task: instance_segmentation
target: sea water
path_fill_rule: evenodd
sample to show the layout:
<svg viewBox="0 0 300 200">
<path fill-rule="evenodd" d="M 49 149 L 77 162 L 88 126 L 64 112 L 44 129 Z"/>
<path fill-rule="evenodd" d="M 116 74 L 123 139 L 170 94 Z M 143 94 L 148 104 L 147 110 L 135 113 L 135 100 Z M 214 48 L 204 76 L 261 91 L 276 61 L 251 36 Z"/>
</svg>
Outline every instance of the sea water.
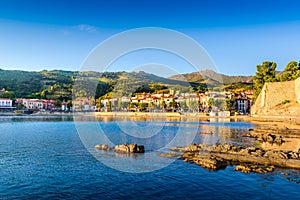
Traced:
<svg viewBox="0 0 300 200">
<path fill-rule="evenodd" d="M 186 146 L 190 143 L 204 143 L 208 144 L 227 143 L 249 146 L 253 144 L 253 139 L 237 137 L 248 129 L 253 127 L 252 123 L 238 122 L 191 122 L 187 121 L 133 120 L 120 120 L 116 119 L 106 120 L 77 120 L 72 117 L 0 117 L 0 199 L 87 199 L 192 199 L 296 199 L 300 196 L 299 171 L 293 170 L 279 170 L 266 174 L 246 174 L 234 171 L 234 166 L 218 171 L 209 171 L 191 163 L 186 163 L 179 159 L 172 159 L 160 157 L 158 153 L 167 152 L 170 145 Z M 125 155 L 95 150 L 93 145 L 107 141 L 112 145 L 127 143 L 137 143 L 145 146 L 146 154 L 134 155 Z"/>
</svg>

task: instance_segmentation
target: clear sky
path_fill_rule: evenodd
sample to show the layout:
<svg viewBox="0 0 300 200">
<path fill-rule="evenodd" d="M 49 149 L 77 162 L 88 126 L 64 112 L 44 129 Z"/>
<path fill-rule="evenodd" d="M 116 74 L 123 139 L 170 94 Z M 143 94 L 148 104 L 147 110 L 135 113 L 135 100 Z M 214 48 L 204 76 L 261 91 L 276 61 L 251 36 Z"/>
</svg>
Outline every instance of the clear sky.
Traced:
<svg viewBox="0 0 300 200">
<path fill-rule="evenodd" d="M 205 0 L 186 0 L 182 1 L 170 0 L 81 0 L 44 0 L 0 0 L 0 68 L 5 69 L 37 70 L 48 69 L 54 69 L 77 70 L 91 51 L 101 42 L 113 35 L 132 28 L 149 27 L 161 27 L 179 31 L 187 35 L 195 40 L 206 49 L 215 63 L 219 72 L 230 75 L 251 75 L 255 73 L 255 66 L 266 60 L 277 62 L 278 70 L 282 70 L 288 62 L 293 60 L 300 61 L 299 51 L 300 43 L 300 0 L 290 0 L 279 1 L 271 0 Z M 169 65 L 180 73 L 191 72 L 190 68 L 185 68 L 185 62 L 177 60 L 168 55 L 161 55 L 151 52 L 147 55 L 141 51 L 137 56 L 129 55 L 127 59 L 121 59 L 111 67 L 112 71 L 133 69 L 144 63 L 155 63 L 165 59 L 164 64 Z"/>
</svg>

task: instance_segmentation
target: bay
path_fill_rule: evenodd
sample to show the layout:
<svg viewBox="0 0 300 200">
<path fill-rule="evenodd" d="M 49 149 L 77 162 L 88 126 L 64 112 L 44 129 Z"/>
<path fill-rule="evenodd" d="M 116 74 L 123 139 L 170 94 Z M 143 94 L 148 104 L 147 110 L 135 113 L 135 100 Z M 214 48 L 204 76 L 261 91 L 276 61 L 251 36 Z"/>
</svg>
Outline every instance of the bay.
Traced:
<svg viewBox="0 0 300 200">
<path fill-rule="evenodd" d="M 168 151 L 169 144 L 187 145 L 191 143 L 205 143 L 209 144 L 222 143 L 229 143 L 250 145 L 254 142 L 250 139 L 240 139 L 238 135 L 253 127 L 252 123 L 238 122 L 213 122 L 165 121 L 154 120 L 150 122 L 146 120 L 136 120 L 132 121 L 115 119 L 106 120 L 77 120 L 72 117 L 33 117 L 0 117 L 0 199 L 51 199 L 55 198 L 72 199 L 123 199 L 127 198 L 138 199 L 257 199 L 296 199 L 300 194 L 299 171 L 293 170 L 287 170 L 289 176 L 282 174 L 282 170 L 276 170 L 272 173 L 266 174 L 245 174 L 234 171 L 234 167 L 228 167 L 224 170 L 214 171 L 208 171 L 194 164 L 182 162 L 181 160 L 158 157 L 159 152 Z M 134 142 L 145 145 L 146 153 L 142 155 L 132 156 L 121 156 L 114 153 L 98 151 L 93 148 L 95 144 L 103 142 L 103 133 L 112 145 Z"/>
</svg>

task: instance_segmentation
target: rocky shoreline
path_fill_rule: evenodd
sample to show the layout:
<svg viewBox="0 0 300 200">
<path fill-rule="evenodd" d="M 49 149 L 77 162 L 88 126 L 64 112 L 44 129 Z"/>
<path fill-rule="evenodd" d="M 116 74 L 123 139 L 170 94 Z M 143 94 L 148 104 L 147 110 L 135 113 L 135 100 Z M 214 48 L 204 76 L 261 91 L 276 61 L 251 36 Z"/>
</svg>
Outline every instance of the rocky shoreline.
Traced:
<svg viewBox="0 0 300 200">
<path fill-rule="evenodd" d="M 238 137 L 250 137 L 256 139 L 253 147 L 245 147 L 240 145 L 226 144 L 217 144 L 213 145 L 201 144 L 192 144 L 187 147 L 178 147 L 170 148 L 171 152 L 164 154 L 160 154 L 160 156 L 165 157 L 174 158 L 178 157 L 184 161 L 193 163 L 210 170 L 215 170 L 224 169 L 228 166 L 235 166 L 235 170 L 247 173 L 253 172 L 258 173 L 266 173 L 274 171 L 277 168 L 296 169 L 300 169 L 300 140 L 294 147 L 291 141 L 295 141 L 299 136 L 299 130 L 295 129 L 292 130 L 287 128 L 285 129 L 279 130 L 275 128 L 272 129 L 263 127 L 258 127 L 254 129 L 249 129 L 247 133 L 242 134 Z"/>
<path fill-rule="evenodd" d="M 171 149 L 177 151 L 183 151 L 185 152 L 181 155 L 181 159 L 186 162 L 191 162 L 203 167 L 207 169 L 216 170 L 220 169 L 224 169 L 228 166 L 237 165 L 236 170 L 244 172 L 251 172 L 264 173 L 273 171 L 275 167 L 286 168 L 300 169 L 300 152 L 288 152 L 273 150 L 263 150 L 259 148 L 253 147 L 245 147 L 237 146 L 230 144 L 209 145 L 201 144 L 193 144 L 185 148 L 177 148 Z"/>
</svg>

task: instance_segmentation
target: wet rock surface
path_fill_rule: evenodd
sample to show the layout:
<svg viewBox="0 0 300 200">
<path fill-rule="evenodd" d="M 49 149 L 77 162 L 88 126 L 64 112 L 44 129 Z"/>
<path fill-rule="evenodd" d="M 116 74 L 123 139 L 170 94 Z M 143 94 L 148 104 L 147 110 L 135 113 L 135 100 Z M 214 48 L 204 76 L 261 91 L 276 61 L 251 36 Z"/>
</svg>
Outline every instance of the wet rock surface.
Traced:
<svg viewBox="0 0 300 200">
<path fill-rule="evenodd" d="M 95 149 L 100 150 L 110 151 L 112 150 L 117 152 L 126 153 L 143 153 L 145 152 L 144 147 L 143 145 L 131 144 L 126 144 L 116 145 L 114 148 L 110 147 L 106 144 L 97 144 L 99 145 L 95 145 Z"/>
<path fill-rule="evenodd" d="M 173 152 L 174 151 L 182 152 L 184 148 L 185 152 L 181 155 L 181 159 L 186 162 L 191 162 L 208 169 L 214 170 L 223 169 L 230 165 L 238 165 L 235 170 L 247 173 L 251 172 L 262 173 L 272 172 L 275 167 L 286 168 L 291 168 L 300 169 L 300 152 L 285 151 L 277 150 L 264 150 L 259 148 L 253 147 L 248 147 L 236 146 L 232 144 L 204 145 L 206 144 L 191 144 L 190 146 L 183 148 L 184 147 L 172 148 Z"/>
</svg>

